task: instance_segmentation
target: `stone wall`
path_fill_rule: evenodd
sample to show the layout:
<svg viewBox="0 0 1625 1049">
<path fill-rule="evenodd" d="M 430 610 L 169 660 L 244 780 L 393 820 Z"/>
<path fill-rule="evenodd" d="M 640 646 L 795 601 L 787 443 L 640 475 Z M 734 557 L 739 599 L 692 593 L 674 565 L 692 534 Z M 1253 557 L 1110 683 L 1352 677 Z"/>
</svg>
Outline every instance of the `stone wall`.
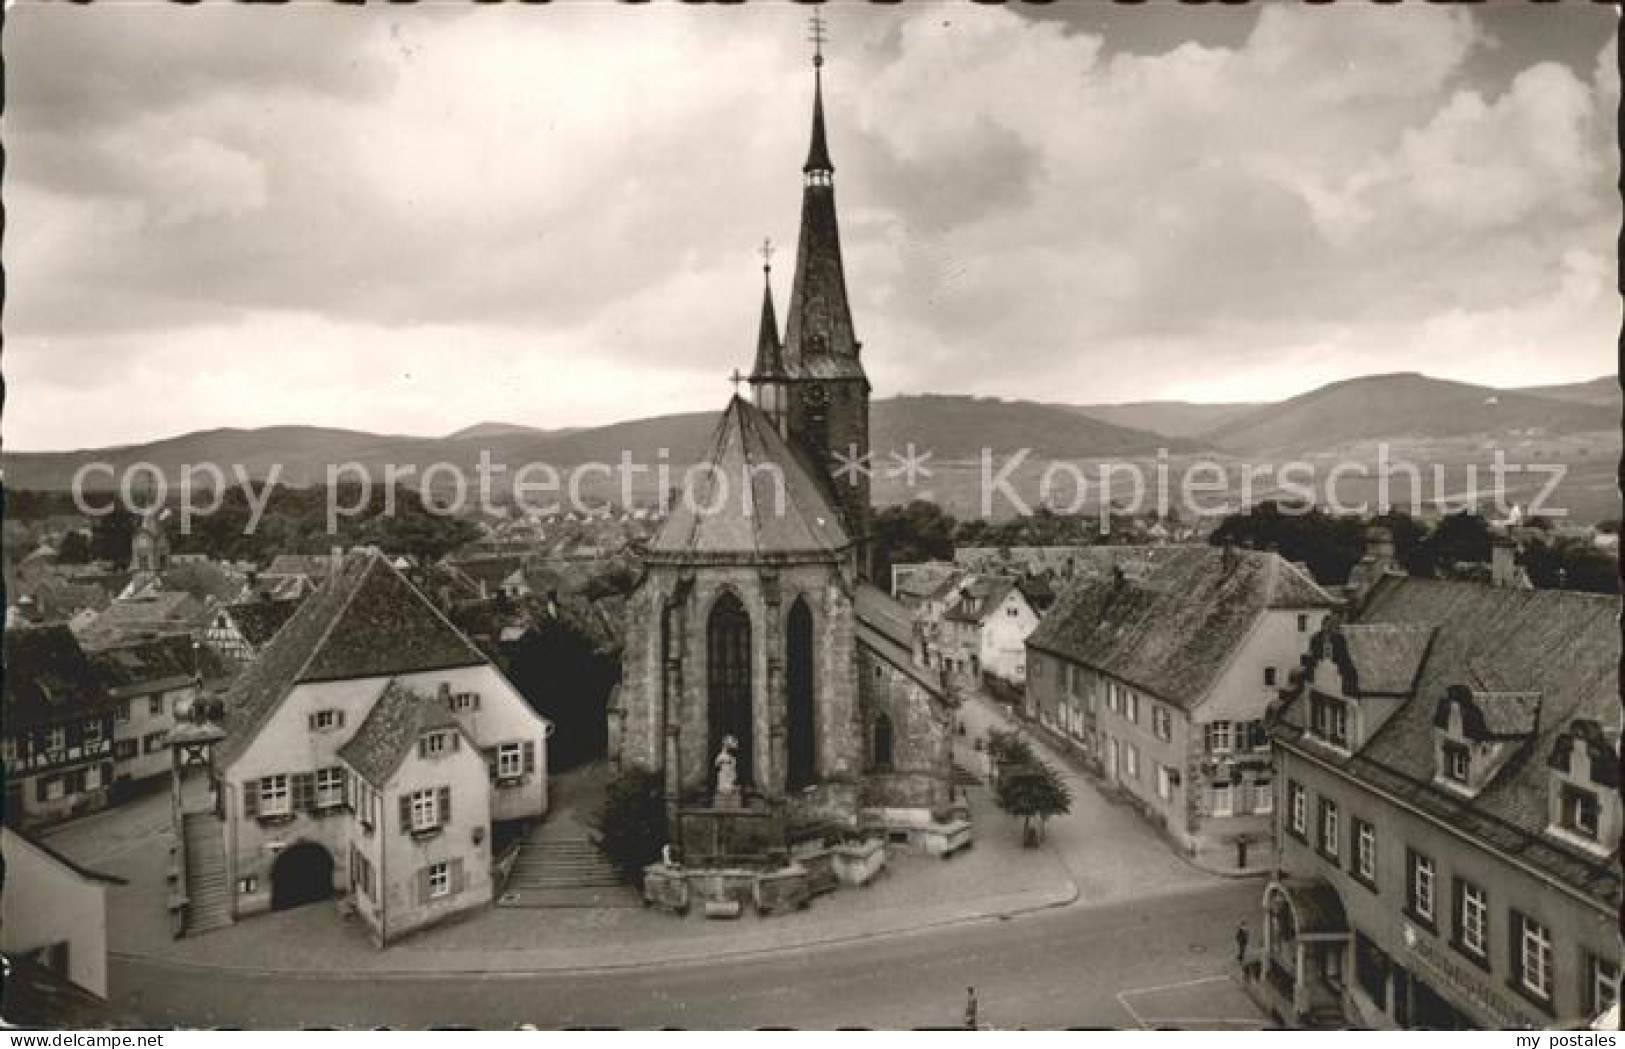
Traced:
<svg viewBox="0 0 1625 1049">
<path fill-rule="evenodd" d="M 925 668 L 899 666 L 897 662 L 866 644 L 858 648 L 859 707 L 864 729 L 864 786 L 858 803 L 864 808 L 910 808 L 927 810 L 947 807 L 951 775 L 952 713 L 947 703 L 920 680 Z M 876 722 L 882 713 L 890 719 L 892 730 L 892 760 L 889 767 L 877 766 L 874 748 Z"/>
</svg>

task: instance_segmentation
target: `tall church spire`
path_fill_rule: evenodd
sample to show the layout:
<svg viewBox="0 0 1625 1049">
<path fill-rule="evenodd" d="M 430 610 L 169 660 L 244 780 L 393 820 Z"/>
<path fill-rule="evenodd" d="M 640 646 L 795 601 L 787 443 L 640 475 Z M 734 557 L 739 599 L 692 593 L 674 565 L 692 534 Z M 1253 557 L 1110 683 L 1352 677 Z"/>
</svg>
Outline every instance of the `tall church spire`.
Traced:
<svg viewBox="0 0 1625 1049">
<path fill-rule="evenodd" d="M 811 140 L 804 169 L 804 191 L 795 271 L 787 316 L 784 343 L 784 363 L 792 376 L 813 372 L 827 378 L 838 372 L 847 377 L 862 377 L 857 360 L 859 345 L 854 334 L 844 277 L 834 196 L 833 167 L 828 150 L 822 96 L 822 44 L 827 40 L 821 16 L 814 14 L 812 24 L 815 80 Z"/>
</svg>

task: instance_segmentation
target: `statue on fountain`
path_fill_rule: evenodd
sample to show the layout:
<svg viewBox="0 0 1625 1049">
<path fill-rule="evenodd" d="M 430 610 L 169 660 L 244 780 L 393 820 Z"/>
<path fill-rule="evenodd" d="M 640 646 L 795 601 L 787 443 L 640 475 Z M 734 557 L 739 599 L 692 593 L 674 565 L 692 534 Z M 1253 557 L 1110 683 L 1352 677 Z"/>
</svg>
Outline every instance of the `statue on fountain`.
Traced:
<svg viewBox="0 0 1625 1049">
<path fill-rule="evenodd" d="M 734 755 L 738 745 L 735 737 L 730 734 L 723 738 L 719 752 L 714 762 L 716 777 L 716 788 L 715 805 L 719 808 L 738 808 L 741 801 L 741 794 L 737 779 L 737 760 Z"/>
</svg>

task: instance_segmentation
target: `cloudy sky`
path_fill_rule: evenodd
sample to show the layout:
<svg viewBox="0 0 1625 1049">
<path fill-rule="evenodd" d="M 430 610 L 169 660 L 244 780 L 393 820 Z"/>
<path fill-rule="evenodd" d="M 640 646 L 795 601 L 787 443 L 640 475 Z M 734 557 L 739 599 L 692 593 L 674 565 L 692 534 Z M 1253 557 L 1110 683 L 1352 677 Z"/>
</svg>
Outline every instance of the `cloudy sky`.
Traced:
<svg viewBox="0 0 1625 1049">
<path fill-rule="evenodd" d="M 356 7 L 311 3 L 288 7 L 16 6 L 6 17 L 5 443 L 11 449 L 91 447 L 211 427 L 306 423 L 432 435 L 490 418 L 552 428 L 720 406 L 754 346 L 762 237 L 784 244 L 774 286 L 787 296 L 811 93 L 804 9 L 787 4 Z M 965 3 L 872 7 L 832 4 L 826 97 L 854 315 L 876 393 L 957 392 L 1089 403 L 1170 397 L 1207 401 L 1283 397 L 1347 375 L 1406 369 L 1500 386 L 1570 380 L 1611 372 L 1617 328 L 1613 17 L 1595 4 L 1250 6 L 1244 9 L 1057 5 L 1034 14 Z"/>
</svg>

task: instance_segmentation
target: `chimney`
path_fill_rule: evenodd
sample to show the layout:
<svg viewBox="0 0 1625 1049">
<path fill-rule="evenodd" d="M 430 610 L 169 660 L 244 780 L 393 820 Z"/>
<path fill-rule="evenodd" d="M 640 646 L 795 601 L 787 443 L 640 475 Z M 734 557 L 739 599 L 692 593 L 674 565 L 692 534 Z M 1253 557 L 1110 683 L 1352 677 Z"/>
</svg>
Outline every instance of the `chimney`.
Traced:
<svg viewBox="0 0 1625 1049">
<path fill-rule="evenodd" d="M 1492 542 L 1491 559 L 1491 582 L 1495 587 L 1513 588 L 1518 586 L 1517 548 L 1511 540 L 1498 538 Z"/>
<path fill-rule="evenodd" d="M 1366 533 L 1366 557 L 1380 563 L 1391 562 L 1395 559 L 1395 549 L 1393 536 L 1391 530 L 1384 526 L 1371 526 Z"/>
</svg>

